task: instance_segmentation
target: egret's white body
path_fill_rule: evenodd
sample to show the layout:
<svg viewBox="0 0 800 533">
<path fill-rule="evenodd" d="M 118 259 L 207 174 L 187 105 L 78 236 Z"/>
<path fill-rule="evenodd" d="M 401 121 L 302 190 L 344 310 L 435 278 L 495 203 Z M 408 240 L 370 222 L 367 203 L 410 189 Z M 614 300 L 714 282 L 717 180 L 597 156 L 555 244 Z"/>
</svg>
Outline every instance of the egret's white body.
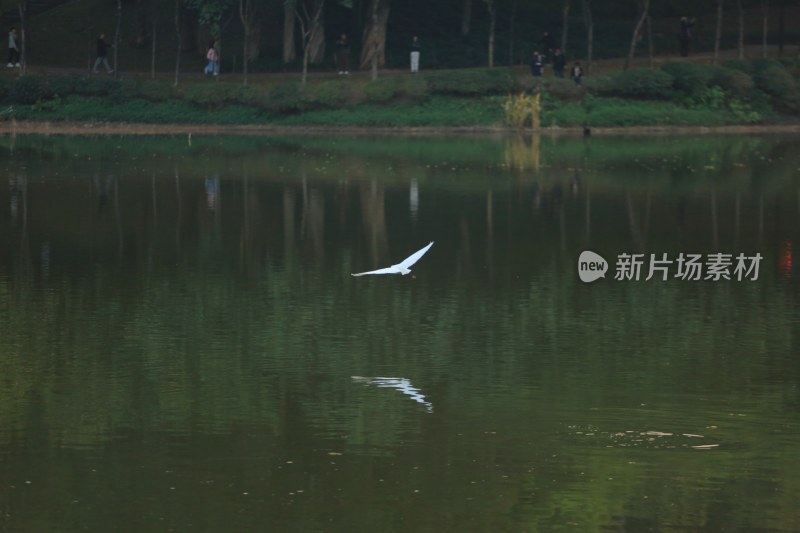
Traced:
<svg viewBox="0 0 800 533">
<path fill-rule="evenodd" d="M 418 261 L 430 248 L 434 243 L 432 240 L 428 245 L 413 254 L 401 262 L 392 266 L 372 271 L 350 274 L 354 276 L 389 274 L 399 274 L 406 275 L 411 272 L 410 267 Z"/>
<path fill-rule="evenodd" d="M 433 413 L 433 407 L 432 403 L 426 400 L 420 389 L 413 386 L 408 379 L 404 378 L 388 377 L 373 377 L 351 376 L 352 381 L 370 384 L 382 388 L 391 388 L 397 390 L 410 397 L 415 401 L 424 405 L 429 413 Z"/>
</svg>

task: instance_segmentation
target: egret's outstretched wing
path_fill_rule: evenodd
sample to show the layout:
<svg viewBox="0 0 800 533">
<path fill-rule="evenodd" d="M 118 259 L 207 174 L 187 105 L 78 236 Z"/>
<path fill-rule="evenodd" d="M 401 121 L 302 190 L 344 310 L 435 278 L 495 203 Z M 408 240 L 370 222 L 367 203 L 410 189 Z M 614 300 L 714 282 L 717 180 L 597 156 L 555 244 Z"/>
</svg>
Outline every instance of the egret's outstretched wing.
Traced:
<svg viewBox="0 0 800 533">
<path fill-rule="evenodd" d="M 394 267 L 389 267 L 372 271 L 358 273 L 352 273 L 351 276 L 356 276 L 354 277 L 366 275 L 391 274 L 395 274 L 400 271 Z"/>
<path fill-rule="evenodd" d="M 397 265 L 394 265 L 402 269 L 407 269 L 418 261 L 429 249 L 434 243 L 432 240 L 428 245 L 413 254 L 407 258 Z"/>
</svg>

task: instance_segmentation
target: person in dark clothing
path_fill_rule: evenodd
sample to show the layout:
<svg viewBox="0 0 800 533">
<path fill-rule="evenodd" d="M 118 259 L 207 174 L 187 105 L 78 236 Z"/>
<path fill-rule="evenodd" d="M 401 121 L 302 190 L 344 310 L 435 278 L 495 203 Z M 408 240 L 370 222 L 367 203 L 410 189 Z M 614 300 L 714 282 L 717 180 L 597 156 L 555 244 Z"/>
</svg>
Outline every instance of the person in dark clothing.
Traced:
<svg viewBox="0 0 800 533">
<path fill-rule="evenodd" d="M 680 55 L 686 58 L 689 54 L 689 47 L 693 37 L 693 33 L 692 28 L 695 23 L 695 19 L 689 20 L 686 16 L 680 18 L 680 32 L 679 36 L 680 44 Z"/>
<path fill-rule="evenodd" d="M 540 42 L 546 56 L 547 61 L 550 61 L 553 55 L 554 50 L 558 47 L 553 36 L 549 32 L 545 31 Z"/>
<path fill-rule="evenodd" d="M 108 44 L 105 40 L 105 34 L 101 33 L 99 38 L 96 43 L 97 47 L 97 58 L 94 65 L 93 69 L 93 73 L 97 73 L 101 62 L 105 67 L 108 73 L 112 73 L 113 71 L 108 62 L 107 57 L 108 49 L 111 45 Z"/>
<path fill-rule="evenodd" d="M 542 75 L 543 58 L 538 51 L 534 51 L 531 56 L 529 63 L 532 75 L 537 77 Z"/>
<path fill-rule="evenodd" d="M 553 59 L 553 70 L 556 77 L 563 78 L 564 76 L 564 70 L 566 65 L 566 61 L 564 56 L 560 48 L 556 48 L 554 52 Z"/>
<path fill-rule="evenodd" d="M 338 70 L 338 74 L 343 75 L 349 75 L 349 67 L 350 45 L 346 34 L 342 34 L 340 38 L 336 42 L 336 58 Z"/>
</svg>

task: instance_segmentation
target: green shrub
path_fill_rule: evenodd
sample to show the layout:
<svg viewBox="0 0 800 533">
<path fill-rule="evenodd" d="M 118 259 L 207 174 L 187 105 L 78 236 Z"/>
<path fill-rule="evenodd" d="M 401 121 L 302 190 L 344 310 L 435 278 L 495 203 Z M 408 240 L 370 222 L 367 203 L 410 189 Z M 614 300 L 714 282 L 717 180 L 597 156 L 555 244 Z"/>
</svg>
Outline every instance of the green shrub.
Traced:
<svg viewBox="0 0 800 533">
<path fill-rule="evenodd" d="M 49 77 L 47 80 L 48 88 L 48 92 L 56 96 L 64 97 L 75 94 L 80 94 L 82 88 L 86 83 L 86 77 L 75 75 L 67 75 L 65 76 Z"/>
<path fill-rule="evenodd" d="M 453 71 L 431 72 L 422 75 L 429 85 L 432 94 L 446 94 L 451 95 L 474 96 L 506 94 L 515 88 L 515 79 L 512 70 L 503 68 L 495 69 L 472 69 L 461 71 Z"/>
<path fill-rule="evenodd" d="M 767 70 L 775 68 L 782 69 L 783 66 L 778 60 L 769 58 L 758 58 L 751 61 L 752 69 L 754 75 Z"/>
<path fill-rule="evenodd" d="M 426 79 L 417 75 L 406 78 L 403 87 L 404 95 L 411 100 L 420 101 L 427 99 L 430 95 L 430 87 Z"/>
<path fill-rule="evenodd" d="M 753 69 L 752 65 L 749 61 L 737 59 L 729 60 L 722 63 L 722 67 L 726 68 L 739 71 L 749 75 L 753 75 Z"/>
<path fill-rule="evenodd" d="M 402 93 L 402 87 L 397 77 L 385 77 L 385 76 L 367 84 L 364 88 L 364 91 L 367 101 L 375 103 L 384 103 L 398 98 Z"/>
<path fill-rule="evenodd" d="M 541 87 L 544 92 L 560 100 L 571 101 L 576 101 L 581 99 L 585 92 L 581 87 L 577 87 L 573 81 L 571 80 L 559 78 L 547 78 L 544 79 Z"/>
<path fill-rule="evenodd" d="M 14 79 L 8 77 L 2 76 L 4 77 L 0 77 L 0 101 L 5 100 L 8 96 L 14 84 Z"/>
<path fill-rule="evenodd" d="M 312 87 L 309 91 L 308 98 L 308 103 L 319 108 L 333 108 L 341 106 L 345 102 L 349 85 L 341 80 L 329 80 Z"/>
<path fill-rule="evenodd" d="M 49 92 L 46 78 L 34 75 L 25 75 L 18 78 L 11 88 L 7 97 L 7 101 L 11 103 L 22 104 L 33 104 L 43 99 L 50 97 L 51 93 Z"/>
<path fill-rule="evenodd" d="M 181 92 L 182 99 L 191 103 L 207 109 L 216 109 L 222 107 L 225 103 L 233 87 L 229 84 L 221 83 L 209 83 L 207 84 L 194 84 L 184 87 Z"/>
<path fill-rule="evenodd" d="M 711 80 L 713 75 L 712 70 L 706 65 L 698 65 L 693 63 L 682 61 L 673 61 L 662 64 L 661 69 L 672 77 L 672 85 L 675 90 L 691 98 L 696 98 L 700 96 L 706 88 Z"/>
<path fill-rule="evenodd" d="M 669 99 L 673 94 L 672 86 L 673 78 L 666 72 L 641 68 L 633 68 L 612 76 L 607 84 L 596 85 L 596 94 L 607 96 L 615 96 L 640 99 Z"/>
<path fill-rule="evenodd" d="M 255 86 L 236 84 L 229 84 L 229 88 L 225 91 L 225 101 L 231 104 L 235 104 L 266 109 L 267 94 L 263 88 Z"/>
<path fill-rule="evenodd" d="M 755 86 L 751 77 L 743 71 L 722 67 L 714 70 L 709 85 L 719 87 L 728 95 L 734 98 L 742 99 L 746 99 L 751 96 Z"/>
<path fill-rule="evenodd" d="M 308 103 L 310 99 L 308 95 L 308 88 L 299 82 L 288 82 L 274 87 L 269 93 L 265 103 L 265 108 L 271 111 L 285 113 L 295 113 L 300 112 L 308 108 Z"/>
<path fill-rule="evenodd" d="M 138 87 L 138 94 L 145 99 L 154 102 L 161 102 L 170 100 L 175 98 L 177 93 L 175 88 L 172 84 L 168 83 L 152 81 L 143 81 Z"/>
<path fill-rule="evenodd" d="M 375 103 L 383 103 L 402 98 L 419 101 L 426 99 L 430 93 L 430 88 L 426 79 L 421 76 L 416 75 L 412 76 L 402 76 L 383 77 L 368 84 L 364 87 L 364 91 L 367 101 Z"/>
<path fill-rule="evenodd" d="M 772 101 L 777 108 L 785 111 L 794 112 L 800 111 L 800 93 L 796 82 L 786 70 L 780 66 L 773 66 L 760 71 L 756 71 L 754 78 L 756 86 L 771 97 Z"/>
</svg>

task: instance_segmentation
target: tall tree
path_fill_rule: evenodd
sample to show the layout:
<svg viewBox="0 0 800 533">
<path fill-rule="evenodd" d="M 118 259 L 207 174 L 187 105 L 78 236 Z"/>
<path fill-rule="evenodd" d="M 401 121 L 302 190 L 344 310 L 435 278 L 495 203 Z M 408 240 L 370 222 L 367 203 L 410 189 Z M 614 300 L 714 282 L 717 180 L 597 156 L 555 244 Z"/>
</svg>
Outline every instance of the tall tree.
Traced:
<svg viewBox="0 0 800 533">
<path fill-rule="evenodd" d="M 134 46 L 137 48 L 143 48 L 146 44 L 147 22 L 147 0 L 135 0 L 136 24 L 136 34 L 134 42 Z"/>
<path fill-rule="evenodd" d="M 768 53 L 768 49 L 767 45 L 768 39 L 768 24 L 769 4 L 769 0 L 761 0 L 762 22 L 762 56 L 767 57 Z"/>
<path fill-rule="evenodd" d="M 649 14 L 649 10 L 650 0 L 642 0 L 641 5 L 641 13 L 635 25 L 629 50 L 628 55 L 624 64 L 624 69 L 627 70 L 632 62 L 635 52 L 636 47 L 641 36 L 641 31 L 645 21 Z"/>
<path fill-rule="evenodd" d="M 468 35 L 470 31 L 471 23 L 472 6 L 473 0 L 463 0 L 462 14 L 461 23 L 461 34 L 464 36 Z"/>
<path fill-rule="evenodd" d="M 570 0 L 564 0 L 563 8 L 562 13 L 562 27 L 561 44 L 561 48 L 562 54 L 566 54 L 567 39 L 568 33 L 569 16 L 570 6 Z"/>
<path fill-rule="evenodd" d="M 297 0 L 284 0 L 283 5 L 284 14 L 283 35 L 283 61 L 285 64 L 294 61 L 296 57 L 295 30 L 297 11 Z"/>
<path fill-rule="evenodd" d="M 371 59 L 371 80 L 373 81 L 377 80 L 378 74 L 378 43 L 377 39 L 373 39 L 372 42 L 373 53 Z M 377 1 L 373 3 L 371 17 L 373 29 L 376 29 L 378 25 L 378 3 Z"/>
<path fill-rule="evenodd" d="M 716 20 L 716 26 L 714 47 L 714 51 L 712 60 L 712 64 L 717 64 L 719 59 L 719 53 L 721 36 L 722 28 L 723 12 L 723 8 L 724 0 L 716 0 L 717 7 Z"/>
<path fill-rule="evenodd" d="M 587 33 L 587 48 L 586 71 L 587 74 L 591 73 L 593 54 L 593 36 L 594 24 L 592 15 L 591 0 L 582 0 L 582 8 L 584 25 L 585 25 Z"/>
<path fill-rule="evenodd" d="M 654 68 L 654 47 L 653 43 L 652 22 L 652 18 L 649 14 L 646 20 L 646 26 L 648 45 L 648 65 L 650 69 Z"/>
<path fill-rule="evenodd" d="M 512 0 L 512 5 L 510 14 L 509 27 L 509 57 L 508 64 L 513 66 L 514 62 L 514 55 L 515 33 L 515 26 L 518 0 Z"/>
<path fill-rule="evenodd" d="M 114 48 L 114 55 L 113 59 L 114 63 L 114 73 L 115 79 L 119 77 L 118 55 L 119 41 L 120 31 L 121 27 L 122 11 L 122 0 L 117 0 L 117 15 L 116 28 L 115 32 L 113 50 Z"/>
<path fill-rule="evenodd" d="M 319 22 L 321 18 L 324 7 L 324 0 L 296 0 L 295 5 L 295 14 L 300 26 L 302 47 L 303 49 L 303 62 L 301 83 L 305 84 L 307 80 L 307 73 L 311 50 L 311 43 L 315 40 L 317 35 L 321 30 Z"/>
<path fill-rule="evenodd" d="M 256 0 L 239 0 L 239 16 L 244 30 L 243 49 L 243 82 L 246 86 L 248 82 L 248 76 L 250 56 L 251 35 L 255 22 Z"/>
<path fill-rule="evenodd" d="M 174 86 L 178 86 L 180 67 L 180 59 L 182 50 L 181 29 L 181 0 L 175 0 L 175 10 L 174 19 L 175 25 L 177 46 L 176 57 L 174 81 Z"/>
<path fill-rule="evenodd" d="M 20 46 L 20 56 L 18 60 L 21 65 L 22 74 L 27 73 L 27 49 L 26 26 L 26 16 L 28 9 L 28 4 L 27 0 L 18 0 L 18 9 L 20 17 L 20 31 L 19 35 L 21 43 Z"/>
<path fill-rule="evenodd" d="M 486 4 L 489 16 L 489 23 L 488 50 L 488 67 L 493 69 L 494 63 L 494 49 L 495 39 L 496 17 L 496 0 L 484 0 L 485 5 Z"/>
<path fill-rule="evenodd" d="M 744 59 L 744 11 L 743 7 L 742 0 L 737 0 L 738 14 L 738 39 L 737 44 L 738 56 L 739 60 Z"/>
<path fill-rule="evenodd" d="M 364 69 L 371 68 L 373 56 L 376 58 L 377 66 L 381 66 L 385 65 L 385 49 L 387 25 L 390 9 L 390 0 L 369 0 L 367 15 L 362 35 L 362 47 L 360 59 L 360 68 Z"/>
</svg>

